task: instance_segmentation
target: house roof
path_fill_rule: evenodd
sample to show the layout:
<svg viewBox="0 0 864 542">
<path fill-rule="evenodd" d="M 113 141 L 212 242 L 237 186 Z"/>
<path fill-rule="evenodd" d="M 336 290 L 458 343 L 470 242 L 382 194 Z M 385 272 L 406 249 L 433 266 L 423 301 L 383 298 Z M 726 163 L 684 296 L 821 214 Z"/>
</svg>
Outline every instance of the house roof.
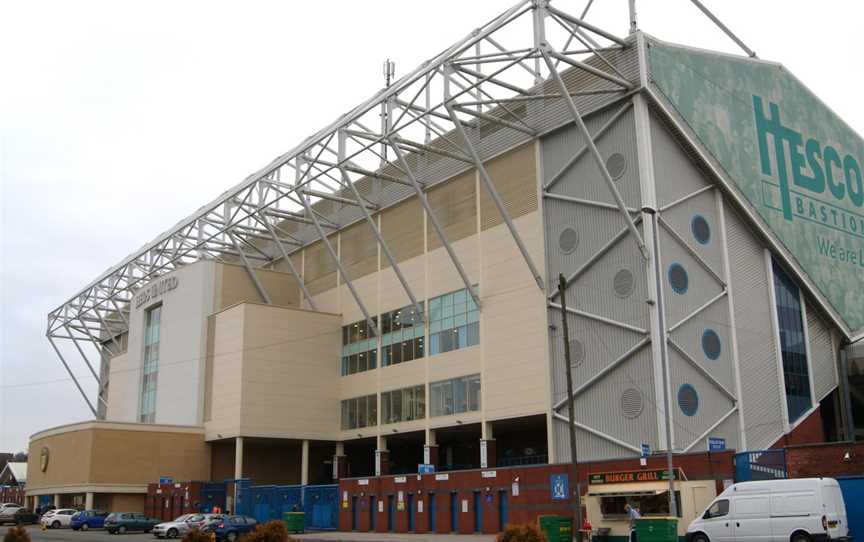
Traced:
<svg viewBox="0 0 864 542">
<path fill-rule="evenodd" d="M 0 474 L 0 483 L 6 483 L 4 484 L 15 483 L 22 484 L 26 483 L 27 473 L 27 462 L 8 462 Z"/>
</svg>

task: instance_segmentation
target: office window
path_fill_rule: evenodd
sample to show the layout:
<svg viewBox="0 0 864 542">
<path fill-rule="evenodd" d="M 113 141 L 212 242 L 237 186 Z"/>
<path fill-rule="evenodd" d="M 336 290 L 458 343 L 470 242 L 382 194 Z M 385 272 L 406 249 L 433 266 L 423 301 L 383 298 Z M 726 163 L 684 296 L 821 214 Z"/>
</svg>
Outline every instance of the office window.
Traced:
<svg viewBox="0 0 864 542">
<path fill-rule="evenodd" d="M 341 401 L 341 428 L 345 430 L 377 426 L 377 398 L 375 394 L 364 396 Z"/>
<path fill-rule="evenodd" d="M 431 405 L 431 416 L 442 416 L 480 410 L 480 375 L 476 374 L 458 378 L 430 383 Z"/>
<path fill-rule="evenodd" d="M 775 296 L 786 396 L 789 423 L 793 423 L 812 407 L 810 389 L 808 365 L 799 290 L 794 281 L 773 261 L 773 269 Z"/>
<path fill-rule="evenodd" d="M 342 353 L 341 372 L 343 376 L 374 369 L 377 363 L 377 339 L 369 323 L 365 319 L 342 327 Z M 377 325 L 377 317 L 372 317 L 373 322 Z"/>
<path fill-rule="evenodd" d="M 467 289 L 463 289 L 430 299 L 429 304 L 429 320 L 430 334 L 429 343 L 430 355 L 446 352 L 479 344 L 479 310 Z"/>
<path fill-rule="evenodd" d="M 155 423 L 156 399 L 160 338 L 161 305 L 148 309 L 145 315 L 144 346 L 142 379 L 139 410 L 139 422 L 146 423 Z"/>
<path fill-rule="evenodd" d="M 382 367 L 422 358 L 425 354 L 424 334 L 425 330 L 423 319 L 424 303 L 420 302 L 420 313 L 411 305 L 381 315 Z"/>
<path fill-rule="evenodd" d="M 417 420 L 425 418 L 425 385 L 420 385 L 382 393 L 381 395 L 382 417 L 382 424 L 394 423 L 408 421 Z"/>
</svg>

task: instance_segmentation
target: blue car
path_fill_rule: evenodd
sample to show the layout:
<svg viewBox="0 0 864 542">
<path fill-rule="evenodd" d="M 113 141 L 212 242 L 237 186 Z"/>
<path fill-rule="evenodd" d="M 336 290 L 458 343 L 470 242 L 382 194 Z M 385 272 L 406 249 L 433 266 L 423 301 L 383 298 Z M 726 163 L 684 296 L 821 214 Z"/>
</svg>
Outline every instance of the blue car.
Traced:
<svg viewBox="0 0 864 542">
<path fill-rule="evenodd" d="M 229 516 L 212 526 L 212 531 L 215 535 L 216 540 L 226 540 L 229 542 L 234 542 L 244 535 L 254 530 L 257 525 L 257 519 L 247 516 Z"/>
<path fill-rule="evenodd" d="M 85 531 L 91 529 L 100 529 L 104 528 L 104 523 L 105 519 L 108 515 L 108 513 L 100 510 L 84 510 L 73 515 L 70 524 L 71 528 L 76 531 L 79 530 Z"/>
</svg>

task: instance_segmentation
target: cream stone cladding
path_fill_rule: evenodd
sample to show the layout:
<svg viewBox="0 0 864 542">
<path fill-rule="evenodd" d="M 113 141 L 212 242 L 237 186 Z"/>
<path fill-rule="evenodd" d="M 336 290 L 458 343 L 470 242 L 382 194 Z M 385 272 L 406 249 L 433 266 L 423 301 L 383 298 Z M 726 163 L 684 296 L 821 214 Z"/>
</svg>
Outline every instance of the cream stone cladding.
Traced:
<svg viewBox="0 0 864 542">
<path fill-rule="evenodd" d="M 336 438 L 339 408 L 336 381 L 338 377 L 341 328 L 341 318 L 337 315 L 294 308 L 252 303 L 241 303 L 212 315 L 212 381 L 207 390 L 211 406 L 209 418 L 205 420 L 206 438 L 212 440 L 241 436 L 324 440 Z"/>
</svg>

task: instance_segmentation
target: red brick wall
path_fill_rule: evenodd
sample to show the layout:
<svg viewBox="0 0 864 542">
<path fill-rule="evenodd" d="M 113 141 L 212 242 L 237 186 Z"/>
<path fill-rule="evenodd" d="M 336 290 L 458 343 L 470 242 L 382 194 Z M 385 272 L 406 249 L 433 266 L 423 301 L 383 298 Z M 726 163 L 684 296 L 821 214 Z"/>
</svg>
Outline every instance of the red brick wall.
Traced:
<svg viewBox="0 0 864 542">
<path fill-rule="evenodd" d="M 198 512 L 201 500 L 202 482 L 184 482 L 182 483 L 162 484 L 148 483 L 148 492 L 145 498 L 144 512 L 149 516 L 165 521 L 169 521 L 184 514 Z"/>
<path fill-rule="evenodd" d="M 821 415 L 821 408 L 817 407 L 809 416 L 802 421 L 788 434 L 783 436 L 770 447 L 773 448 L 782 448 L 786 446 L 790 446 L 808 444 L 816 444 L 825 442 L 823 423 Z"/>
<path fill-rule="evenodd" d="M 5 503 L 16 503 L 21 505 L 25 505 L 25 490 L 23 486 L 5 486 L 0 488 L 0 502 Z"/>
<path fill-rule="evenodd" d="M 569 474 L 569 464 L 559 464 L 451 472 L 447 474 L 447 480 L 436 480 L 435 474 L 395 476 L 361 479 L 342 479 L 339 484 L 340 511 L 339 518 L 339 530 L 352 531 L 352 517 L 356 506 L 356 531 L 367 531 L 371 529 L 370 512 L 370 496 L 375 495 L 377 500 L 371 513 L 376 517 L 376 532 L 388 532 L 388 496 L 392 494 L 394 501 L 394 532 L 409 532 L 408 494 L 412 494 L 416 532 L 430 532 L 430 498 L 434 493 L 435 505 L 435 532 L 440 533 L 451 533 L 451 495 L 455 494 L 457 501 L 457 532 L 464 534 L 474 533 L 474 495 L 478 493 L 482 512 L 482 533 L 497 533 L 500 527 L 499 504 L 503 494 L 507 500 L 507 523 L 535 522 L 537 516 L 546 514 L 569 515 L 572 511 L 571 500 L 552 500 L 550 492 L 550 474 Z M 734 477 L 733 450 L 711 454 L 710 462 L 706 453 L 680 455 L 675 457 L 674 465 L 681 468 L 688 479 L 730 479 Z M 588 473 L 598 472 L 640 470 L 639 459 L 627 459 L 578 465 L 582 493 L 586 493 Z M 666 468 L 665 457 L 651 457 L 645 470 Z M 404 509 L 399 511 L 396 505 L 400 490 L 403 495 Z M 512 485 L 518 479 L 519 495 L 512 495 Z M 417 511 L 417 499 L 423 499 L 423 512 Z M 495 477 L 484 478 L 481 473 L 495 471 Z M 462 513 L 463 500 L 467 500 L 468 512 Z M 378 511 L 377 501 L 383 502 L 382 512 Z M 348 496 L 347 507 L 342 499 L 346 491 Z M 397 478 L 405 481 L 397 484 Z"/>
<path fill-rule="evenodd" d="M 833 477 L 849 475 L 859 475 L 864 473 L 864 443 L 831 443 L 825 444 L 787 447 L 785 452 L 788 476 L 792 478 L 814 477 L 818 476 Z M 850 457 L 848 461 L 844 461 L 844 455 L 848 452 Z"/>
</svg>

